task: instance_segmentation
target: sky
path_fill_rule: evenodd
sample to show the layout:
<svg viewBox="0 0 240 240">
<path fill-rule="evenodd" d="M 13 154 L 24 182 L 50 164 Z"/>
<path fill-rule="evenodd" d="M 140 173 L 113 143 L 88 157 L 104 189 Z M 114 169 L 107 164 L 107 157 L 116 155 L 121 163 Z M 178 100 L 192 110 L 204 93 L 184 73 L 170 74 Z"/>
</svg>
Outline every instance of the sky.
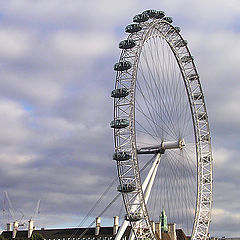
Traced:
<svg viewBox="0 0 240 240">
<path fill-rule="evenodd" d="M 174 25 L 182 27 L 181 33 L 187 40 L 199 72 L 209 115 L 214 159 L 214 193 L 213 214 L 210 232 L 212 236 L 240 236 L 240 173 L 240 113 L 239 108 L 240 86 L 239 80 L 240 44 L 240 0 L 147 0 L 90 0 L 86 1 L 80 0 L 0 0 L 0 180 L 1 204 L 4 209 L 4 191 L 8 192 L 17 216 L 21 218 L 20 210 L 27 220 L 33 216 L 38 199 L 41 199 L 40 213 L 36 221 L 37 227 L 73 227 L 78 225 L 87 212 L 106 188 L 117 175 L 115 164 L 111 159 L 113 148 L 113 138 L 109 123 L 113 115 L 113 105 L 110 93 L 114 86 L 115 74 L 113 70 L 114 63 L 118 61 L 120 52 L 118 48 L 118 42 L 126 37 L 124 27 L 132 21 L 132 17 L 146 9 L 156 9 L 163 10 L 174 19 Z M 0 216 L 2 229 L 5 218 Z M 115 209 L 120 207 L 116 204 Z"/>
</svg>

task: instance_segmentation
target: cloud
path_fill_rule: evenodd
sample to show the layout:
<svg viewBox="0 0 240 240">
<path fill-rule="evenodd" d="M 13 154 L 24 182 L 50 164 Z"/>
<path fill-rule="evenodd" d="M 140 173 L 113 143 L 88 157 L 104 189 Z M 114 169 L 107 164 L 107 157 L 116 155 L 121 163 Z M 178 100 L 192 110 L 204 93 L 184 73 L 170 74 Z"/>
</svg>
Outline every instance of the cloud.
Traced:
<svg viewBox="0 0 240 240">
<path fill-rule="evenodd" d="M 237 64 L 240 60 L 236 52 L 240 51 L 239 47 L 234 43 L 239 41 L 240 36 L 238 32 L 226 30 L 221 31 L 217 30 L 216 32 L 208 33 L 192 31 L 185 32 L 185 36 L 189 41 L 189 45 L 192 53 L 195 59 L 200 76 L 207 106 L 211 129 L 212 129 L 213 136 L 220 134 L 223 140 L 227 135 L 235 139 L 237 138 L 237 134 L 236 129 L 239 129 L 240 125 L 239 113 L 237 103 L 239 94 L 239 75 L 240 73 Z M 219 142 L 220 144 L 221 138 L 218 138 L 213 140 Z"/>
<path fill-rule="evenodd" d="M 56 0 L 53 0 L 50 2 L 46 0 L 42 0 L 34 3 L 30 0 L 22 0 L 18 1 L 14 0 L 10 0 L 3 6 L 5 17 L 15 24 L 15 20 L 16 21 L 29 25 L 38 24 L 53 26 L 57 28 L 66 26 L 69 28 L 80 25 L 89 30 L 101 26 L 101 29 L 107 29 L 110 27 L 116 26 L 115 23 L 121 21 L 123 17 L 128 15 L 129 13 L 133 12 L 133 10 L 137 5 L 137 1 L 132 1 L 130 2 L 126 0 L 120 2 L 114 1 L 109 2 L 108 0 L 96 1 L 82 1 L 77 2 L 73 0 L 67 1 L 63 0 L 60 2 Z"/>
<path fill-rule="evenodd" d="M 56 32 L 50 41 L 56 53 L 60 57 L 69 59 L 75 61 L 80 60 L 83 65 L 87 61 L 88 64 L 89 60 L 100 56 L 109 55 L 110 51 L 114 46 L 114 42 L 116 42 L 115 38 L 110 34 L 106 34 L 99 32 L 91 32 L 86 33 L 74 31 L 59 31 L 61 32 Z"/>
<path fill-rule="evenodd" d="M 213 215 L 214 229 L 218 234 L 219 237 L 230 235 L 233 237 L 238 237 L 240 233 L 239 231 L 236 231 L 240 223 L 240 214 L 236 212 L 229 212 L 223 209 L 217 208 L 213 208 Z M 225 226 L 223 229 L 223 225 Z"/>
<path fill-rule="evenodd" d="M 0 33 L 0 53 L 1 59 L 5 60 L 8 59 L 18 59 L 24 56 L 28 53 L 32 46 L 31 34 L 28 32 L 17 28 L 13 28 L 9 27 L 10 28 L 1 28 Z"/>
<path fill-rule="evenodd" d="M 24 102 L 29 103 L 29 105 L 35 104 L 44 105 L 51 104 L 58 100 L 62 95 L 63 90 L 61 86 L 55 82 L 53 80 L 50 76 L 44 76 L 44 74 L 38 76 L 33 73 L 32 74 L 15 72 L 10 72 L 10 69 L 6 71 L 2 71 L 2 75 L 1 90 L 3 96 L 14 95 L 14 98 L 20 100 L 20 99 Z"/>
<path fill-rule="evenodd" d="M 29 134 L 29 130 L 27 128 L 25 124 L 25 118 L 29 118 L 27 112 L 23 109 L 21 105 L 12 101 L 1 99 L 0 106 L 0 116 L 1 114 L 0 122 L 2 127 L 1 130 L 1 134 L 2 146 L 8 146 L 8 144 L 12 143 L 17 144 L 21 144 L 21 142 L 28 138 Z"/>
<path fill-rule="evenodd" d="M 211 233 L 217 235 L 235 236 L 239 234 L 239 176 L 239 126 L 240 118 L 238 109 L 239 83 L 239 30 L 238 19 L 240 8 L 237 0 L 194 1 L 186 0 L 180 1 L 170 0 L 166 2 L 152 1 L 89 1 L 43 0 L 35 2 L 28 0 L 10 0 L 2 4 L 0 38 L 0 96 L 0 133 L 1 190 L 7 190 L 17 209 L 21 209 L 27 218 L 33 214 L 34 206 L 38 199 L 42 200 L 42 213 L 38 220 L 38 226 L 66 226 L 78 225 L 82 217 L 92 206 L 104 190 L 117 174 L 115 164 L 111 159 L 113 148 L 112 132 L 109 128 L 109 123 L 112 117 L 112 100 L 109 95 L 114 85 L 115 75 L 112 68 L 119 56 L 118 42 L 127 36 L 124 32 L 124 27 L 131 22 L 134 15 L 148 8 L 164 9 L 167 14 L 173 16 L 176 24 L 181 26 L 183 35 L 189 42 L 189 46 L 194 56 L 200 75 L 208 110 L 212 135 L 215 165 L 214 178 L 214 206 Z M 99 209 L 94 212 L 92 219 L 97 215 L 116 193 L 116 183 Z M 121 198 L 116 206 L 110 209 L 107 216 L 112 217 L 121 204 Z"/>
<path fill-rule="evenodd" d="M 201 30 L 205 32 L 210 32 L 218 30 L 229 29 L 229 27 L 233 28 L 234 25 L 237 24 L 237 19 L 240 11 L 239 4 L 237 0 L 233 0 L 227 1 L 223 0 L 217 1 L 219 0 L 214 0 L 210 2 L 206 0 L 200 1 L 183 0 L 181 1 L 171 0 L 166 2 L 162 2 L 160 6 L 158 1 L 152 1 L 154 6 L 161 7 L 166 13 L 172 15 L 179 23 L 184 22 L 184 25 L 191 28 L 192 30 L 196 29 Z"/>
<path fill-rule="evenodd" d="M 213 149 L 214 154 L 214 158 L 216 159 L 214 166 L 215 164 L 215 168 L 220 168 L 226 164 L 226 163 L 230 161 L 234 154 L 231 150 L 224 148 L 215 148 L 217 149 Z"/>
</svg>

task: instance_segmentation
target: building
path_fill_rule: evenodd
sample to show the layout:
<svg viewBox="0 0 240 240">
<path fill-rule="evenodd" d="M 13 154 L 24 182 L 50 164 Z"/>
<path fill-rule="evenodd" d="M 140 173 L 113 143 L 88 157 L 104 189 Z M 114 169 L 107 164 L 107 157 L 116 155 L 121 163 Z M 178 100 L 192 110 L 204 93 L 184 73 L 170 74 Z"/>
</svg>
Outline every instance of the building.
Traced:
<svg viewBox="0 0 240 240">
<path fill-rule="evenodd" d="M 118 218 L 116 215 L 114 218 L 113 227 L 101 227 L 101 221 L 100 217 L 96 217 L 96 226 L 91 228 L 77 228 L 55 229 L 47 229 L 35 230 L 33 226 L 33 221 L 29 219 L 29 225 L 27 230 L 18 230 L 18 222 L 13 222 L 13 230 L 11 229 L 11 225 L 7 223 L 7 230 L 2 232 L 1 236 L 8 240 L 12 239 L 19 240 L 26 240 L 30 238 L 34 234 L 41 234 L 45 240 L 113 240 L 115 237 L 119 229 Z M 159 222 L 151 222 L 154 231 L 157 239 L 166 240 L 188 240 L 184 232 L 180 229 L 176 229 L 176 224 L 167 224 L 167 220 L 165 212 L 162 212 Z M 123 235 L 122 240 L 128 240 L 131 232 L 131 228 L 129 225 Z"/>
<path fill-rule="evenodd" d="M 33 234 L 37 233 L 42 235 L 44 239 L 49 240 L 111 240 L 115 238 L 115 236 L 113 233 L 113 227 L 101 227 L 98 235 L 95 235 L 95 228 L 82 228 L 60 229 L 49 229 L 33 230 Z M 16 235 L 15 238 L 12 238 L 13 231 L 3 231 L 1 235 L 2 236 L 6 239 L 8 240 L 9 239 L 24 240 L 28 239 L 28 230 L 19 230 Z M 175 240 L 187 240 L 186 236 L 185 235 L 181 229 L 177 229 L 176 231 L 177 239 Z M 125 232 L 122 239 L 127 240 L 129 237 L 131 229 L 130 225 Z M 163 234 L 162 232 L 162 240 L 172 240 L 169 235 L 169 234 L 164 232 Z"/>
<path fill-rule="evenodd" d="M 113 227 L 101 227 L 97 236 L 95 233 L 95 228 L 81 228 L 59 229 L 49 229 L 33 230 L 33 231 L 32 235 L 37 233 L 42 235 L 44 239 L 49 240 L 110 240 L 114 239 L 115 235 L 113 233 Z M 1 235 L 2 236 L 6 239 L 9 239 L 24 240 L 28 239 L 28 230 L 19 230 L 16 235 L 15 238 L 12 238 L 13 234 L 13 231 L 3 231 Z M 130 227 L 127 227 L 129 228 L 125 231 L 123 239 L 125 240 L 129 237 L 130 233 Z"/>
</svg>

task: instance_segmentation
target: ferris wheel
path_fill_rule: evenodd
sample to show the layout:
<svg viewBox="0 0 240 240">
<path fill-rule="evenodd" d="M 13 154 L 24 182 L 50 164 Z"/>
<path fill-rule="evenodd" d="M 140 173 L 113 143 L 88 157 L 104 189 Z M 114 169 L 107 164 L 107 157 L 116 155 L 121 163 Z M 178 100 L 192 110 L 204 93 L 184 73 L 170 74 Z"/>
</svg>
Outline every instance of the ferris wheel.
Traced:
<svg viewBox="0 0 240 240">
<path fill-rule="evenodd" d="M 192 239 L 206 239 L 211 219 L 212 193 L 212 158 L 210 133 L 205 101 L 197 70 L 185 39 L 180 35 L 180 28 L 172 25 L 172 17 L 167 17 L 163 11 L 147 10 L 133 18 L 133 23 L 126 27 L 125 32 L 129 34 L 127 38 L 119 43 L 121 53 L 119 62 L 114 65 L 116 76 L 115 88 L 111 94 L 114 100 L 114 118 L 110 125 L 114 129 L 115 151 L 113 157 L 117 164 L 119 183 L 118 190 L 122 195 L 126 211 L 125 219 L 115 239 L 120 240 L 126 228 L 130 222 L 132 229 L 132 234 L 130 238 L 143 239 L 149 238 L 156 239 L 152 223 L 155 219 L 154 214 L 159 214 L 159 208 L 164 208 L 169 219 L 180 227 L 184 229 L 188 226 Z M 141 170 L 146 163 L 150 165 L 148 172 L 143 174 Z"/>
</svg>

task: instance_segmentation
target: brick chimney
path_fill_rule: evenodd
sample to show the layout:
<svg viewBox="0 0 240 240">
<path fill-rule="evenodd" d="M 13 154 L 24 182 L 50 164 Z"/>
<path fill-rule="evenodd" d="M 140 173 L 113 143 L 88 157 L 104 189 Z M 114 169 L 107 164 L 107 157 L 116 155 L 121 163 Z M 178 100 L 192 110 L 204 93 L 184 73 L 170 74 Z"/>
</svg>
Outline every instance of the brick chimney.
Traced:
<svg viewBox="0 0 240 240">
<path fill-rule="evenodd" d="M 13 221 L 13 230 L 12 237 L 13 239 L 16 238 L 17 233 L 19 224 L 16 220 L 14 223 Z"/>
<path fill-rule="evenodd" d="M 171 239 L 172 240 L 177 240 L 176 231 L 176 224 L 175 223 L 171 223 L 169 224 L 168 225 L 168 233 Z"/>
<path fill-rule="evenodd" d="M 155 231 L 159 238 L 161 239 L 161 223 L 160 222 L 156 222 L 155 225 Z"/>
<path fill-rule="evenodd" d="M 154 221 L 150 221 L 153 232 L 155 235 L 156 231 L 155 222 Z"/>
<path fill-rule="evenodd" d="M 99 235 L 101 222 L 101 218 L 99 217 L 97 217 L 96 220 L 95 235 Z"/>
<path fill-rule="evenodd" d="M 119 217 L 117 216 L 115 216 L 114 219 L 113 231 L 113 235 L 116 235 L 119 227 Z"/>
<path fill-rule="evenodd" d="M 33 232 L 34 228 L 34 225 L 33 227 L 34 223 L 32 219 L 29 220 L 28 234 L 28 238 L 30 238 Z"/>
</svg>

